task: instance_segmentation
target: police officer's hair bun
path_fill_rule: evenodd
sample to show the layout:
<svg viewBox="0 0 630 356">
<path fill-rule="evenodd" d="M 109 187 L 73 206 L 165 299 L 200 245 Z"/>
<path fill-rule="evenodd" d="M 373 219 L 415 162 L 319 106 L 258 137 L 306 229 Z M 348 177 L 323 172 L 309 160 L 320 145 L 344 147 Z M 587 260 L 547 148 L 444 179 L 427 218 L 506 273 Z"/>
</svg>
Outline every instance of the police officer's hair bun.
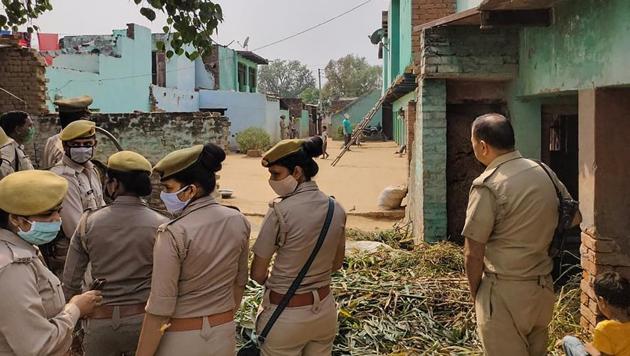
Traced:
<svg viewBox="0 0 630 356">
<path fill-rule="evenodd" d="M 307 138 L 303 144 L 303 149 L 308 156 L 314 158 L 321 156 L 323 153 L 323 140 L 318 135 L 313 137 Z"/>
<path fill-rule="evenodd" d="M 222 168 L 222 163 L 226 157 L 225 151 L 220 147 L 212 143 L 207 143 L 204 147 L 199 159 L 199 162 L 207 169 L 214 173 L 219 172 Z"/>
</svg>

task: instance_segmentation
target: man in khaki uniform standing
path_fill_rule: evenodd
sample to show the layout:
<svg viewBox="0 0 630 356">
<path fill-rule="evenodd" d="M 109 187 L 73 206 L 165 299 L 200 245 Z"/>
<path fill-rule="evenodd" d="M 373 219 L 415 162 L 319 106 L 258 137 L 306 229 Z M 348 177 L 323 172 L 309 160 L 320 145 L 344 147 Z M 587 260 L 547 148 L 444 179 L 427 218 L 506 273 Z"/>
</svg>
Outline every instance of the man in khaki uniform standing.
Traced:
<svg viewBox="0 0 630 356">
<path fill-rule="evenodd" d="M 20 111 L 12 111 L 0 115 L 0 127 L 8 138 L 0 146 L 0 154 L 3 162 L 0 168 L 0 179 L 9 174 L 14 172 L 34 169 L 30 160 L 24 152 L 24 144 L 31 142 L 34 135 L 33 121 L 27 112 Z"/>
<path fill-rule="evenodd" d="M 85 355 L 117 356 L 135 352 L 141 328 L 145 306 L 150 290 L 153 260 L 153 249 L 157 228 L 170 220 L 166 217 L 150 209 L 140 197 L 150 195 L 152 188 L 150 177 L 151 165 L 144 157 L 132 151 L 123 151 L 112 155 L 107 162 L 107 182 L 105 186 L 106 194 L 114 200 L 112 205 L 84 214 L 72 239 L 65 266 L 63 280 L 64 292 L 67 300 L 80 293 L 83 279 L 88 263 L 91 263 L 91 278 L 96 279 L 103 279 L 107 281 L 103 288 L 103 305 L 97 308 L 87 323 L 84 341 Z"/>
<path fill-rule="evenodd" d="M 62 129 L 63 129 L 72 122 L 82 119 L 88 119 L 90 114 L 88 107 L 94 100 L 89 96 L 81 96 L 77 97 L 57 100 L 53 103 L 58 106 L 59 122 Z M 61 161 L 64 155 L 64 150 L 62 142 L 60 138 L 60 134 L 56 134 L 48 139 L 45 145 L 42 162 L 39 168 L 48 169 L 54 166 Z"/>
<path fill-rule="evenodd" d="M 552 265 L 549 249 L 558 221 L 558 201 L 553 183 L 543 168 L 536 162 L 523 158 L 515 148 L 514 132 L 509 120 L 500 114 L 487 114 L 476 119 L 472 126 L 471 141 L 476 158 L 487 168 L 473 183 L 471 188 L 465 225 L 462 234 L 465 238 L 465 257 L 466 271 L 475 305 L 478 329 L 486 355 L 495 356 L 545 355 L 547 346 L 548 326 L 551 319 L 554 302 L 553 282 L 551 277 Z M 564 197 L 568 197 L 569 193 L 552 171 L 548 169 Z"/>
<path fill-rule="evenodd" d="M 54 243 L 53 253 L 48 253 L 47 249 L 43 249 L 49 260 L 50 267 L 58 276 L 62 275 L 70 238 L 73 234 L 84 211 L 97 209 L 105 205 L 100 178 L 95 166 L 90 161 L 97 143 L 95 135 L 95 123 L 85 120 L 81 120 L 70 123 L 60 134 L 65 154 L 62 159 L 51 171 L 66 179 L 69 184 L 68 191 L 63 203 L 64 208 L 61 212 L 63 237 L 58 238 Z"/>
</svg>

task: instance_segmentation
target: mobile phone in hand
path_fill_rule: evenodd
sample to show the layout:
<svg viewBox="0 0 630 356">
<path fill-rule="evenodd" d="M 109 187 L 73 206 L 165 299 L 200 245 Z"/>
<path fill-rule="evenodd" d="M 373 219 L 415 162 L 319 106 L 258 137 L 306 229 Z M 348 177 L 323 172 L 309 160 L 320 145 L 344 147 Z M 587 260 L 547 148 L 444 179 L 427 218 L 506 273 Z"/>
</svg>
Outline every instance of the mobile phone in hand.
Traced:
<svg viewBox="0 0 630 356">
<path fill-rule="evenodd" d="M 103 286 L 106 284 L 107 280 L 105 279 L 95 279 L 92 283 L 90 287 L 90 290 L 102 290 Z"/>
</svg>

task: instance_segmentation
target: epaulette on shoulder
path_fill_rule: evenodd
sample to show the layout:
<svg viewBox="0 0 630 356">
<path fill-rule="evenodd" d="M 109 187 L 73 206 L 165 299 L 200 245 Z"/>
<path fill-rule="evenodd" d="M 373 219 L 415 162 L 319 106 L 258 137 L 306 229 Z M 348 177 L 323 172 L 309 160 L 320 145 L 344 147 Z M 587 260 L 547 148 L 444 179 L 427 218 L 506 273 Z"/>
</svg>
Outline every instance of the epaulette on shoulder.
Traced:
<svg viewBox="0 0 630 356">
<path fill-rule="evenodd" d="M 146 206 L 151 210 L 165 217 L 172 219 L 174 218 L 173 215 L 168 212 L 168 211 L 156 208 L 151 206 L 147 204 Z"/>
<path fill-rule="evenodd" d="M 221 206 L 235 210 L 239 212 L 241 212 L 239 208 L 235 206 L 229 205 L 220 204 Z"/>
<path fill-rule="evenodd" d="M 485 171 L 472 182 L 473 186 L 481 186 L 485 184 L 489 178 L 493 176 L 496 172 L 498 167 L 496 167 Z"/>
<path fill-rule="evenodd" d="M 22 247 L 6 243 L 5 245 L 11 253 L 11 258 L 8 264 L 18 263 L 19 264 L 25 264 L 32 263 L 33 259 L 37 258 L 37 254 L 32 250 Z M 0 269 L 5 266 L 0 265 Z M 4 264 L 1 261 L 0 264 Z"/>
</svg>

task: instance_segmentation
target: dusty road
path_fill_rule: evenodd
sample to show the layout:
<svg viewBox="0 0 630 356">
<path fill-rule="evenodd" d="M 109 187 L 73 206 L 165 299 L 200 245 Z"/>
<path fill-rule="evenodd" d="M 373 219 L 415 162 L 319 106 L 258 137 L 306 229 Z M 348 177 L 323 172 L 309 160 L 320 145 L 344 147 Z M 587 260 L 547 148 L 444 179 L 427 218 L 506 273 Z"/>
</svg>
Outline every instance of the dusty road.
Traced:
<svg viewBox="0 0 630 356">
<path fill-rule="evenodd" d="M 351 152 L 347 152 L 336 167 L 331 167 L 330 163 L 340 150 L 341 143 L 329 141 L 328 152 L 330 156 L 328 160 L 317 159 L 320 171 L 315 180 L 323 191 L 336 197 L 350 214 L 348 226 L 365 230 L 371 230 L 391 227 L 393 220 L 369 219 L 358 215 L 383 211 L 377 205 L 377 197 L 386 186 L 405 184 L 407 175 L 406 158 L 394 154 L 397 148 L 394 142 L 366 142 L 360 147 L 353 147 Z M 224 163 L 219 182 L 221 188 L 234 189 L 234 198 L 223 200 L 227 204 L 238 206 L 246 215 L 250 216 L 255 230 L 261 219 L 256 217 L 266 213 L 269 203 L 275 196 L 268 184 L 268 172 L 260 163 L 260 158 L 251 158 L 238 154 L 230 154 Z"/>
</svg>

